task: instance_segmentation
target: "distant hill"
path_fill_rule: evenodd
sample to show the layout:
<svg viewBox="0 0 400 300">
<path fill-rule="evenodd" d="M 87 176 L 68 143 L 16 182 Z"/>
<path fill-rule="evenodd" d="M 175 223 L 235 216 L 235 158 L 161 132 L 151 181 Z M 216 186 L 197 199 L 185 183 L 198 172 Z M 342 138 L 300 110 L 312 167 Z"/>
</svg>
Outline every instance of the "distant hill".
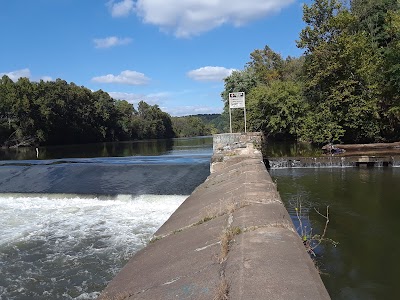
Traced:
<svg viewBox="0 0 400 300">
<path fill-rule="evenodd" d="M 199 114 L 195 115 L 192 115 L 180 117 L 171 117 L 172 121 L 173 129 L 177 137 L 201 136 L 214 134 L 223 132 L 223 122 L 220 114 Z"/>
<path fill-rule="evenodd" d="M 195 115 L 191 115 L 200 118 L 206 125 L 210 125 L 216 129 L 216 132 L 214 133 L 220 133 L 224 132 L 224 121 L 221 114 L 199 114 Z"/>
</svg>

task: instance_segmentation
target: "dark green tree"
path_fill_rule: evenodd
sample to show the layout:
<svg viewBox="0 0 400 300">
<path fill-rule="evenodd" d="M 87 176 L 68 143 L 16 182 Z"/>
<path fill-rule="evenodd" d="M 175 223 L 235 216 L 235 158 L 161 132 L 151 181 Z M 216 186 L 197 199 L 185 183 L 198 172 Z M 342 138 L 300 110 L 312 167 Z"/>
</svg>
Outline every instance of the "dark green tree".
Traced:
<svg viewBox="0 0 400 300">
<path fill-rule="evenodd" d="M 251 89 L 257 86 L 258 82 L 255 71 L 251 68 L 246 68 L 241 71 L 235 71 L 229 76 L 224 79 L 225 83 L 225 87 L 223 92 L 221 94 L 222 99 L 224 103 L 224 110 L 222 116 L 225 126 L 224 131 L 229 132 L 229 93 L 238 92 L 245 92 L 247 95 L 251 90 Z M 244 115 L 242 109 L 232 109 L 232 132 L 244 132 Z"/>
<path fill-rule="evenodd" d="M 138 130 L 134 123 L 134 119 L 137 114 L 137 112 L 131 103 L 124 100 L 117 100 L 115 104 L 116 108 L 117 116 L 117 124 L 118 124 L 116 136 L 118 137 L 118 140 L 127 140 L 134 139 L 138 138 Z"/>
<path fill-rule="evenodd" d="M 307 25 L 302 31 L 298 43 L 299 47 L 305 49 L 304 75 L 305 97 L 313 109 L 306 118 L 302 138 L 313 142 L 322 143 L 333 141 L 356 142 L 366 142 L 380 139 L 379 128 L 379 117 L 377 113 L 377 100 L 373 92 L 376 88 L 370 80 L 374 76 L 377 58 L 368 47 L 368 41 L 364 34 L 357 32 L 356 28 L 357 20 L 349 11 L 336 0 L 317 0 L 310 6 L 305 5 L 303 19 Z"/>
<path fill-rule="evenodd" d="M 269 46 L 265 46 L 265 48 L 261 50 L 259 49 L 254 50 L 250 55 L 251 61 L 247 64 L 248 68 L 254 70 L 257 77 L 258 81 L 264 84 L 267 84 L 275 80 L 283 80 L 284 74 L 283 75 L 285 61 L 282 59 L 281 55 L 273 51 Z"/>
<path fill-rule="evenodd" d="M 400 136 L 399 132 L 400 128 L 399 124 L 400 120 L 400 97 L 398 92 L 400 89 L 400 49 L 399 45 L 400 41 L 400 2 L 396 0 L 364 0 L 366 1 L 353 0 L 351 3 L 351 11 L 357 19 L 357 30 L 365 35 L 369 42 L 368 48 L 372 50 L 378 59 L 376 63 L 376 71 L 371 81 L 378 87 L 375 92 L 378 102 L 379 115 L 381 120 L 381 128 L 382 136 L 388 140 L 397 140 Z"/>
<path fill-rule="evenodd" d="M 293 81 L 286 81 L 276 80 L 267 85 L 260 85 L 252 89 L 248 97 L 248 117 L 250 130 L 255 131 L 263 131 L 268 137 L 277 138 L 282 138 L 297 139 L 299 135 L 303 121 L 303 116 L 308 108 L 306 103 L 303 98 L 301 84 Z"/>
<path fill-rule="evenodd" d="M 184 137 L 205 136 L 211 134 L 211 128 L 204 123 L 202 119 L 196 116 L 187 116 L 183 117 L 173 117 L 172 122 L 174 131 L 177 137 Z"/>
<path fill-rule="evenodd" d="M 169 138 L 174 136 L 170 115 L 161 111 L 157 105 L 151 106 L 144 102 L 139 103 L 140 113 L 136 112 L 131 104 L 125 101 L 116 101 L 107 93 L 101 90 L 95 92 L 60 79 L 47 82 L 30 82 L 28 78 L 21 78 L 15 83 L 6 76 L 3 76 L 0 81 L 0 143 L 6 146 L 66 144 L 98 142 L 142 138 Z"/>
<path fill-rule="evenodd" d="M 140 127 L 139 132 L 139 138 L 148 138 L 152 139 L 159 138 L 169 138 L 174 137 L 174 134 L 171 119 L 169 115 L 161 110 L 158 105 L 150 105 L 143 101 L 138 102 L 138 112 L 137 117 L 139 120 Z"/>
</svg>

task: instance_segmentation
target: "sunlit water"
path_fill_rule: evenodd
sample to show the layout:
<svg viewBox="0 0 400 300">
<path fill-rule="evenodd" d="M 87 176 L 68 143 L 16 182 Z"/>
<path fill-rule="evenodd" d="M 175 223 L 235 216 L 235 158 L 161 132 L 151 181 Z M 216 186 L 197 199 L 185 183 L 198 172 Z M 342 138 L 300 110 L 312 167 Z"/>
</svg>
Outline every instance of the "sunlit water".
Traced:
<svg viewBox="0 0 400 300">
<path fill-rule="evenodd" d="M 192 139 L 88 145 L 55 148 L 41 149 L 42 157 L 37 159 L 33 156 L 35 152 L 29 149 L 19 152 L 9 152 L 0 165 L 0 299 L 95 299 L 131 256 L 147 244 L 154 233 L 169 217 L 184 200 L 209 174 L 209 163 L 212 150 L 211 139 Z M 44 156 L 44 152 L 52 154 Z"/>
</svg>

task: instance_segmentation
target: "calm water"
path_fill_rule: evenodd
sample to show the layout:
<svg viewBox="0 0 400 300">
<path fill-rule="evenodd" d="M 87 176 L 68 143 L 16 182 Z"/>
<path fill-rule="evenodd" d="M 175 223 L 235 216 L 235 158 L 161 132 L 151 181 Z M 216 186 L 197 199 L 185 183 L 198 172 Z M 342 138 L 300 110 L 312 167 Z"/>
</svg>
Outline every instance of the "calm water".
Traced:
<svg viewBox="0 0 400 300">
<path fill-rule="evenodd" d="M 44 160 L 72 158 L 88 158 L 111 157 L 149 156 L 170 155 L 178 154 L 183 155 L 186 153 L 206 154 L 211 155 L 212 141 L 212 137 L 199 137 L 197 138 L 184 138 L 164 140 L 153 140 L 135 141 L 104 143 L 99 143 L 80 145 L 66 145 L 60 146 L 38 147 L 39 153 L 38 157 L 35 148 L 4 149 L 0 148 L 0 161 L 7 160 Z"/>
<path fill-rule="evenodd" d="M 323 155 L 323 151 L 322 151 L 321 147 L 315 146 L 308 143 L 303 143 L 281 142 L 267 141 L 266 145 L 263 151 L 264 156 L 271 158 L 294 157 L 318 157 Z"/>
<path fill-rule="evenodd" d="M 345 168 L 299 169 L 271 169 L 270 174 L 278 184 L 278 189 L 289 211 L 294 216 L 294 209 L 296 201 L 300 199 L 305 207 L 311 208 L 310 213 L 310 219 L 315 232 L 323 233 L 324 220 L 313 211 L 313 206 L 324 212 L 328 204 L 330 207 L 330 221 L 326 236 L 340 243 L 336 248 L 330 245 L 321 246 L 318 250 L 318 263 L 325 274 L 322 278 L 330 294 L 333 299 L 399 299 L 400 265 L 400 217 L 400 168 Z"/>
<path fill-rule="evenodd" d="M 209 164 L 212 151 L 212 138 L 195 138 L 158 141 L 147 141 L 40 148 L 38 159 L 35 149 L 4 150 L 0 155 L 0 299 L 94 299 L 134 253 L 146 245 L 154 232 L 159 228 L 184 200 L 209 175 Z"/>
</svg>

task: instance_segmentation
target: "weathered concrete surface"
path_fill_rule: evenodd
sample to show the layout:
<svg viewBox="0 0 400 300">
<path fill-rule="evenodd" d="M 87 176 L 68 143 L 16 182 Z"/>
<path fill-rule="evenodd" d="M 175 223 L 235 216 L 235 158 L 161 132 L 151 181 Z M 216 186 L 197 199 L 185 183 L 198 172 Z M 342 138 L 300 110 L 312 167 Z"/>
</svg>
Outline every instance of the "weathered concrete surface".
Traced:
<svg viewBox="0 0 400 300">
<path fill-rule="evenodd" d="M 212 173 L 192 194 L 157 232 L 155 240 L 135 255 L 102 293 L 98 299 L 330 299 L 320 277 L 295 230 L 273 182 L 262 162 L 262 157 L 250 142 L 249 147 L 222 150 L 223 156 L 213 160 Z"/>
<path fill-rule="evenodd" d="M 250 132 L 248 133 L 234 133 L 226 134 L 228 133 L 221 134 L 217 134 L 213 136 L 213 147 L 214 153 L 216 153 L 234 149 L 237 148 L 246 148 L 247 144 L 260 145 L 262 141 L 262 132 Z"/>
</svg>

